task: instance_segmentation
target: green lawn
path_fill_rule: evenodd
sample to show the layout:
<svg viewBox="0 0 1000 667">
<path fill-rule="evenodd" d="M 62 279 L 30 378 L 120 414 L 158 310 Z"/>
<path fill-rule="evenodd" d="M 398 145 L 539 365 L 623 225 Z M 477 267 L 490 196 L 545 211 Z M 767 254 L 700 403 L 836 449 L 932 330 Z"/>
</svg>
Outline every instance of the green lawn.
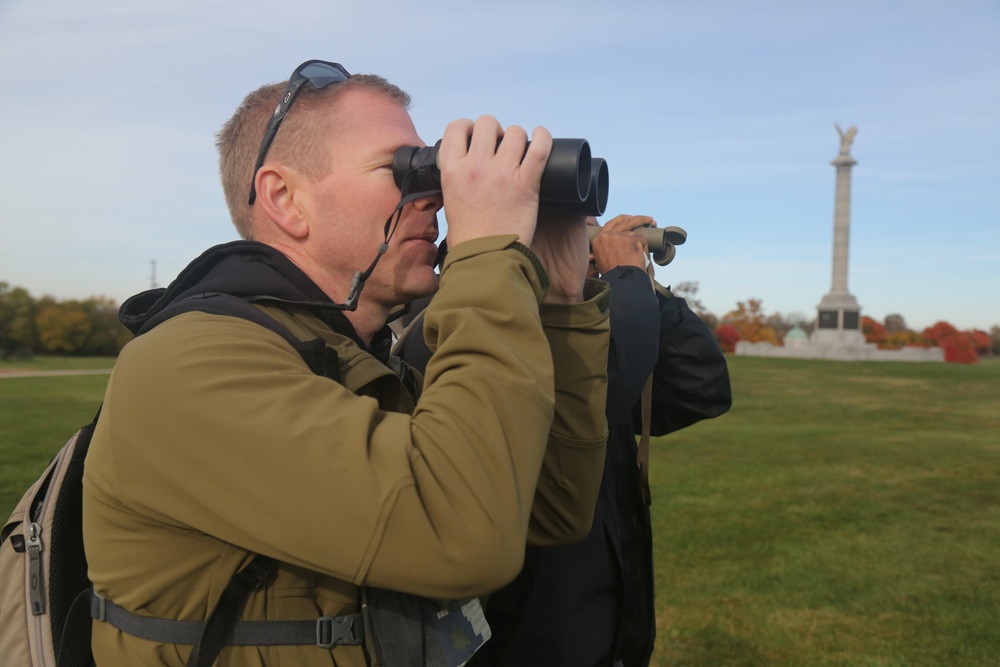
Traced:
<svg viewBox="0 0 1000 667">
<path fill-rule="evenodd" d="M 101 403 L 109 375 L 98 375 L 4 378 L 0 372 L 0 516 L 5 520 L 30 484 L 36 480 L 51 458 L 75 431 L 92 419 Z"/>
<path fill-rule="evenodd" d="M 653 664 L 667 666 L 921 666 L 1000 665 L 1000 364 L 992 362 L 977 365 L 825 362 L 731 357 L 735 404 L 730 414 L 663 439 L 653 446 L 652 477 L 659 637 Z"/>
<path fill-rule="evenodd" d="M 656 546 L 658 637 L 653 665 L 677 667 L 777 666 L 946 667 L 1000 666 L 1000 361 L 974 365 L 828 362 L 730 357 L 736 403 L 730 413 L 653 443 L 651 475 Z M 0 512 L 5 516 L 58 447 L 95 413 L 108 376 L 0 379 Z"/>
</svg>

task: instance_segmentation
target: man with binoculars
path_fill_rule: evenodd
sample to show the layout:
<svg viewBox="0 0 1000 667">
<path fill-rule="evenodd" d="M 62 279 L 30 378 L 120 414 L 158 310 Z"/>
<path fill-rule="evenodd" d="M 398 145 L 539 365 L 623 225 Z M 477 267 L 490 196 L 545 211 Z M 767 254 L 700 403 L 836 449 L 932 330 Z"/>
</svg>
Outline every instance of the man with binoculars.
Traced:
<svg viewBox="0 0 1000 667">
<path fill-rule="evenodd" d="M 190 264 L 169 287 L 137 295 L 124 304 L 121 318 L 140 335 L 124 349 L 112 375 L 86 464 L 84 479 L 84 539 L 94 590 L 92 644 L 97 665 L 196 664 L 264 665 L 461 665 L 488 636 L 476 598 L 512 581 L 520 569 L 526 542 L 549 545 L 580 540 L 589 532 L 605 455 L 609 293 L 606 284 L 588 279 L 587 230 L 582 214 L 539 214 L 539 189 L 553 140 L 545 129 L 504 128 L 491 116 L 451 122 L 444 133 L 438 158 L 442 190 L 400 192 L 393 177 L 394 154 L 402 147 L 423 146 L 407 113 L 408 96 L 378 76 L 349 74 L 337 63 L 308 61 L 286 83 L 264 86 L 248 96 L 218 135 L 223 190 L 241 240 L 212 248 Z M 436 290 L 423 330 L 433 355 L 422 378 L 389 354 L 389 313 Z M 437 211 L 448 206 L 450 252 L 439 277 L 435 272 Z M 278 324 L 226 311 L 233 295 Z"/>
<path fill-rule="evenodd" d="M 613 667 L 644 667 L 649 664 L 655 636 L 652 545 L 648 490 L 638 459 L 636 436 L 643 431 L 643 407 L 648 412 L 650 433 L 659 437 L 727 411 L 733 401 L 726 362 L 712 332 L 682 300 L 651 279 L 650 254 L 662 251 L 662 245 L 652 249 L 648 239 L 684 238 L 681 231 L 663 230 L 664 234 L 649 234 L 656 221 L 650 216 L 619 215 L 601 227 L 590 217 L 592 244 L 590 274 L 604 279 L 611 288 L 611 336 L 606 413 L 610 431 L 602 483 L 591 532 L 580 543 L 558 546 L 528 545 L 523 569 L 515 581 L 489 597 L 486 614 L 493 636 L 473 657 L 469 667 Z M 402 357 L 419 368 L 430 356 L 421 341 L 420 319 L 414 319 L 396 346 Z M 640 396 L 649 382 L 649 405 L 643 406 Z"/>
</svg>

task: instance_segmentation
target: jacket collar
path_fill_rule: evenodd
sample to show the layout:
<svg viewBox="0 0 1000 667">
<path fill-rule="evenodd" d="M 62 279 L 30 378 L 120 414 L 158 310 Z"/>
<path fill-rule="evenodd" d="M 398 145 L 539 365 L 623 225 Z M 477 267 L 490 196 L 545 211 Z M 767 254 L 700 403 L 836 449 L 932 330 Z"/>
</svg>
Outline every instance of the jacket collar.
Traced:
<svg viewBox="0 0 1000 667">
<path fill-rule="evenodd" d="M 241 240 L 211 247 L 185 267 L 173 282 L 166 287 L 143 291 L 127 299 L 119 309 L 119 320 L 133 333 L 137 332 L 145 322 L 173 302 L 204 293 L 224 293 L 243 298 L 252 303 L 276 303 L 306 307 L 333 330 L 354 340 L 363 349 L 367 349 L 342 311 L 297 265 L 271 246 L 259 242 Z M 376 334 L 368 351 L 381 360 L 387 358 L 392 336 L 387 327 Z"/>
</svg>

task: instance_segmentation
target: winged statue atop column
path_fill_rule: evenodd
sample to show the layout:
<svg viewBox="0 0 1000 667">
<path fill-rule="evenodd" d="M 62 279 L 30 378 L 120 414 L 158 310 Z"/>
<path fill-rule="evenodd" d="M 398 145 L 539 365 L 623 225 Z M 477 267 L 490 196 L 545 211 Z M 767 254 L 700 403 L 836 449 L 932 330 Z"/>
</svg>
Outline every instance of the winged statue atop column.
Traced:
<svg viewBox="0 0 1000 667">
<path fill-rule="evenodd" d="M 850 147 L 857 132 L 857 127 L 852 125 L 848 128 L 846 132 L 840 128 L 839 124 L 835 123 L 835 126 L 841 138 L 840 155 L 849 155 Z"/>
</svg>

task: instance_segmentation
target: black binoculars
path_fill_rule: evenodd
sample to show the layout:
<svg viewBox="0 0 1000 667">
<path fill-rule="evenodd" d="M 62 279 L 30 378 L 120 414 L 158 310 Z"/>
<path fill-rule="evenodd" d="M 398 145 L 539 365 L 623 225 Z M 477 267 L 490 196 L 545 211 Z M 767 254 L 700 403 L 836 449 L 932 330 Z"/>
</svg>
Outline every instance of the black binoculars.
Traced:
<svg viewBox="0 0 1000 667">
<path fill-rule="evenodd" d="M 541 210 L 593 216 L 604 215 L 608 198 L 609 173 L 606 161 L 601 158 L 592 158 L 589 143 L 582 139 L 553 139 L 553 146 L 541 178 L 539 206 Z M 403 146 L 396 150 L 393 161 L 393 174 L 397 187 L 402 188 L 408 177 L 407 192 L 441 191 L 441 176 L 437 161 L 441 140 L 428 147 Z"/>
<path fill-rule="evenodd" d="M 684 229 L 674 226 L 669 226 L 664 228 L 648 227 L 635 228 L 632 232 L 641 235 L 646 241 L 651 256 L 654 262 L 661 266 L 666 266 L 673 260 L 676 254 L 675 246 L 683 244 L 686 240 L 687 235 Z M 588 233 L 591 242 L 601 231 L 601 227 L 589 226 Z"/>
</svg>

